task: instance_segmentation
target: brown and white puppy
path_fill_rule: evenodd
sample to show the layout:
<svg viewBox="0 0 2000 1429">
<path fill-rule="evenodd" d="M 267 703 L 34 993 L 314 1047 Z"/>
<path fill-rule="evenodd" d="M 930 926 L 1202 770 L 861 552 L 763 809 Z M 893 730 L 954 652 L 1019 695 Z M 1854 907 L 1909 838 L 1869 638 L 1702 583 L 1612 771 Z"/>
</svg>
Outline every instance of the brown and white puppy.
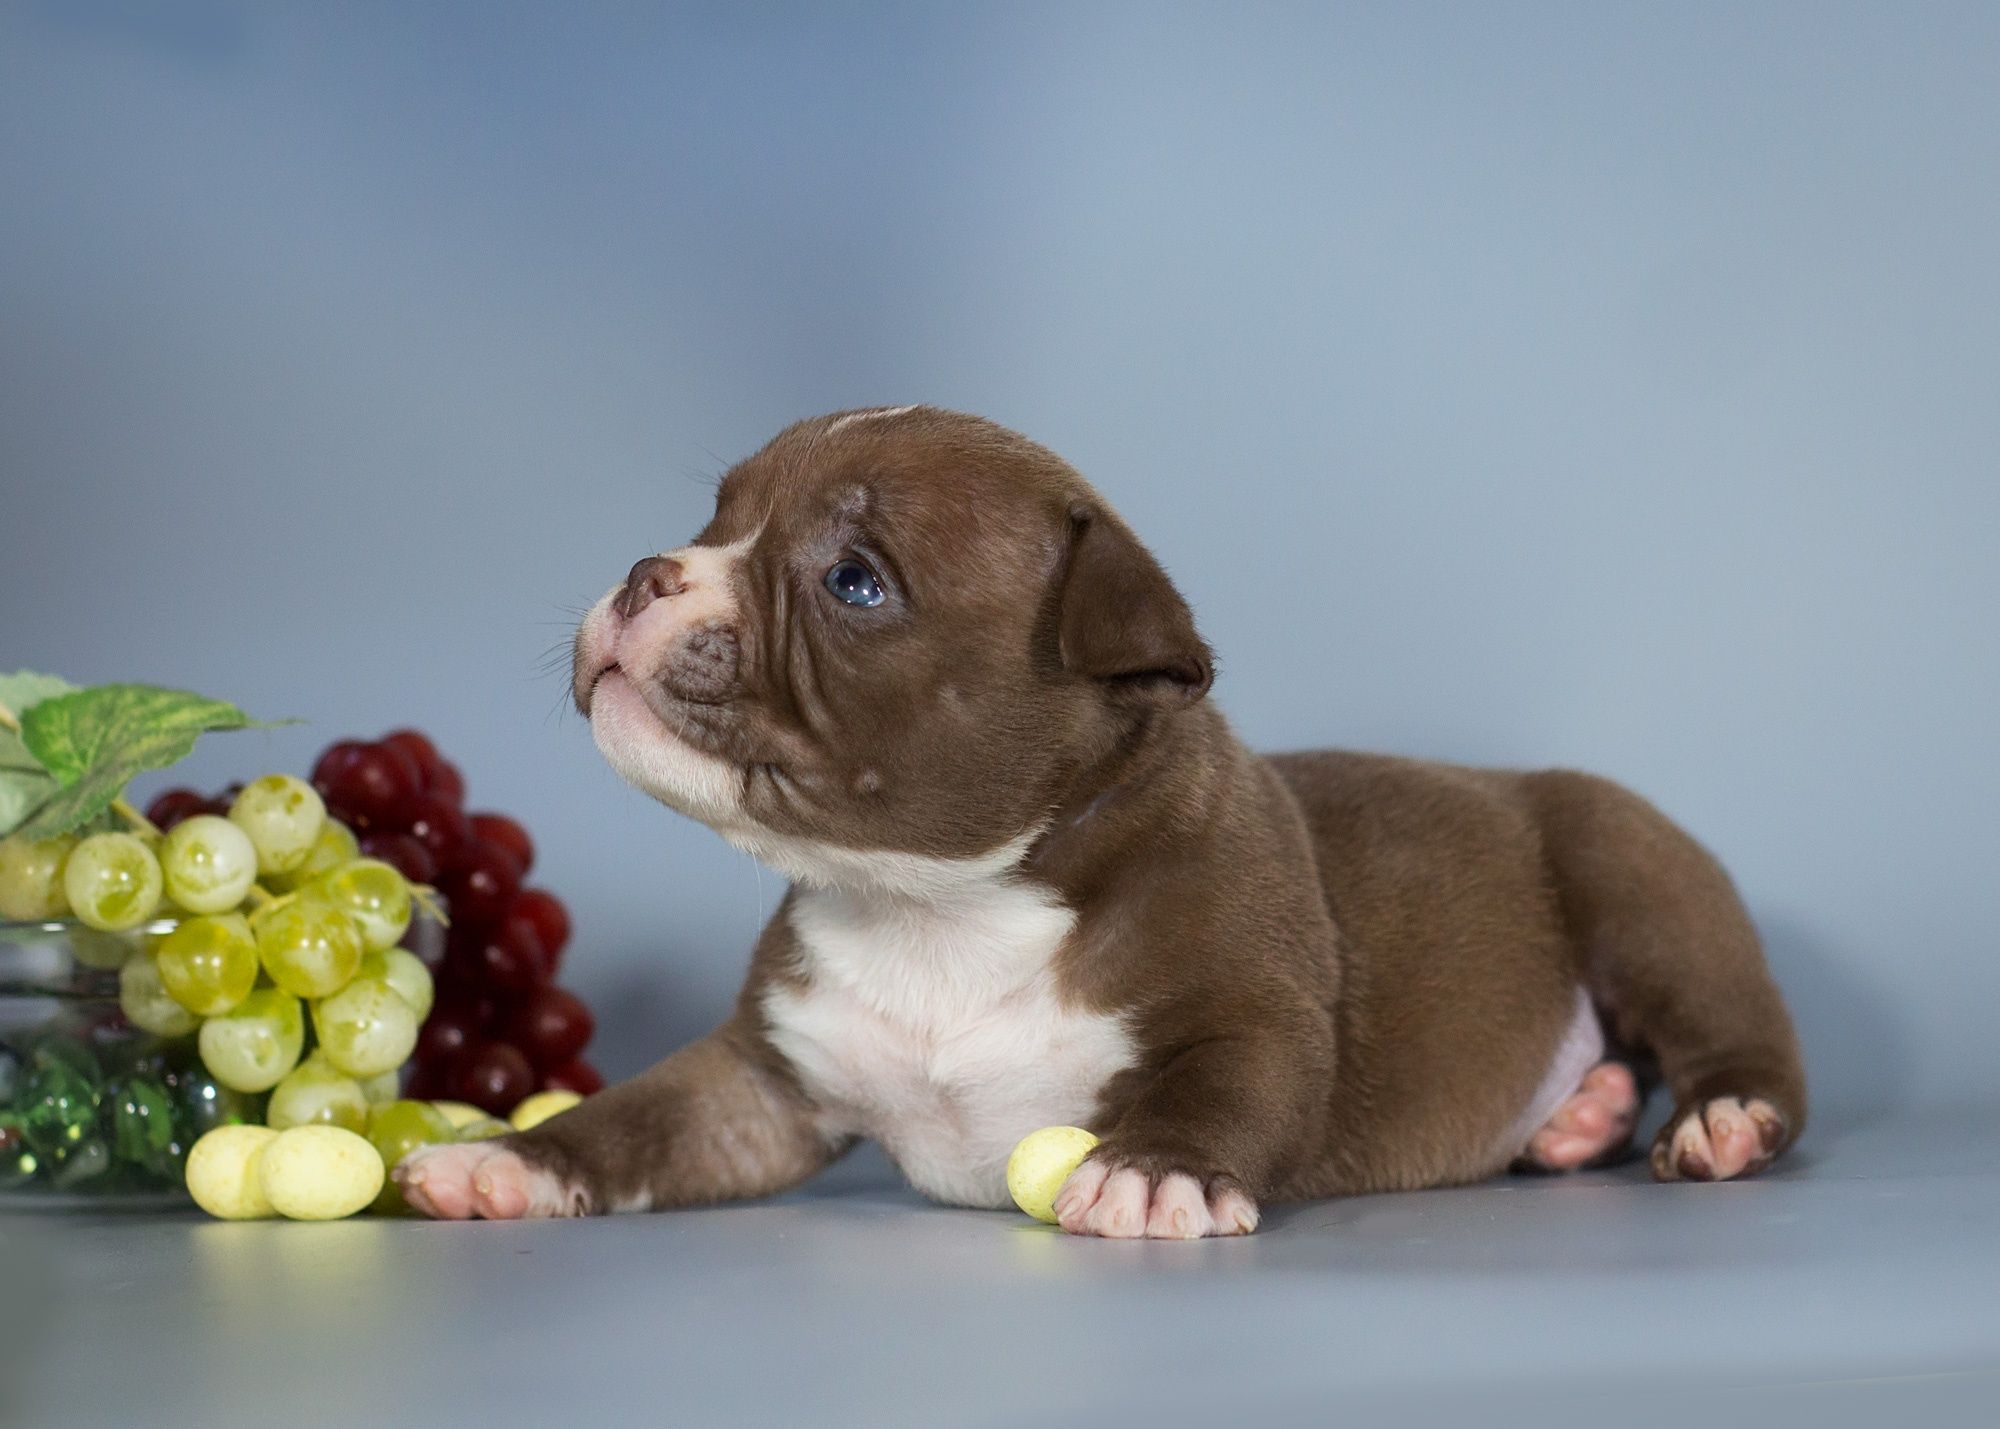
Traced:
<svg viewBox="0 0 2000 1429">
<path fill-rule="evenodd" d="M 722 481 L 713 520 L 688 548 L 642 559 L 584 620 L 575 647 L 575 697 L 608 761 L 632 783 L 790 876 L 793 885 L 759 941 L 735 1014 L 713 1034 L 539 1128 L 492 1142 L 419 1151 L 396 1170 L 407 1198 L 432 1216 L 501 1218 L 653 1209 L 771 1193 L 802 1181 L 862 1136 L 878 1139 L 916 1188 L 947 1203 L 1003 1206 L 1005 1159 L 1019 1136 L 1047 1124 L 1083 1124 L 1104 1138 L 1057 1201 L 1064 1228 L 1098 1235 L 1191 1237 L 1253 1230 L 1261 1202 L 1466 1182 L 1518 1163 L 1564 1170 L 1616 1157 L 1630 1141 L 1645 1079 L 1663 1075 L 1676 1106 L 1651 1155 L 1660 1179 L 1721 1180 L 1761 1169 L 1800 1132 L 1806 1106 L 1797 1042 L 1742 905 L 1714 859 L 1638 796 L 1588 774 L 1495 772 L 1351 753 L 1252 754 L 1208 699 L 1212 657 L 1167 575 L 1092 487 L 1050 451 L 984 420 L 920 406 L 843 413 L 793 425 Z"/>
</svg>

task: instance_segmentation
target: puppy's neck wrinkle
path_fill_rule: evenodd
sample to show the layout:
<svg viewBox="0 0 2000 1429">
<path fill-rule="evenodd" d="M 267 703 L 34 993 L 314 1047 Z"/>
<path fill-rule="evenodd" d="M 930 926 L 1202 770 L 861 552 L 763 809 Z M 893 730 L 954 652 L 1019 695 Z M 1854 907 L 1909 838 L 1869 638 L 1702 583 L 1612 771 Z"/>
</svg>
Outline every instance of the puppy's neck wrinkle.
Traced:
<svg viewBox="0 0 2000 1429">
<path fill-rule="evenodd" d="M 1196 841 L 1210 824 L 1238 747 L 1220 713 L 1204 704 L 1144 722 L 1078 783 L 1023 859 L 1022 872 L 1053 885 L 1072 903 L 1084 900 L 1119 868 L 1137 858 L 1148 864 Z"/>
</svg>

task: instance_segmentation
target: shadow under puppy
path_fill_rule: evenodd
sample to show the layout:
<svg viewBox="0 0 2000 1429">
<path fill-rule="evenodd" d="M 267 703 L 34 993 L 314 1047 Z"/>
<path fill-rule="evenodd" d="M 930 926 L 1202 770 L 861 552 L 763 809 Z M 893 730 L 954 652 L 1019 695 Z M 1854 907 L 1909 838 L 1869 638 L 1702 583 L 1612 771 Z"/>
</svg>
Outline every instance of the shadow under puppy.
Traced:
<svg viewBox="0 0 2000 1429">
<path fill-rule="evenodd" d="M 806 1179 L 862 1136 L 877 1138 L 916 1188 L 947 1203 L 1004 1206 L 1004 1161 L 1018 1137 L 1047 1124 L 1082 1124 L 1104 1138 L 1056 1201 L 1066 1231 L 1112 1236 L 1192 1237 L 1254 1230 L 1260 1202 L 1470 1182 L 1521 1161 L 1555 1171 L 1599 1163 L 1625 1150 L 1654 1068 L 1676 1104 L 1651 1153 L 1657 1177 L 1716 1181 L 1760 1170 L 1802 1129 L 1806 1102 L 1796 1039 L 1742 904 L 1714 859 L 1648 804 L 1611 782 L 1571 771 L 1500 772 L 1333 751 L 1262 757 L 1243 747 L 1208 696 L 1212 657 L 1169 578 L 1097 492 L 1052 452 L 985 420 L 921 406 L 847 412 L 796 424 L 725 476 L 713 519 L 691 546 L 643 559 L 585 618 L 575 642 L 574 694 L 606 759 L 628 780 L 794 880 L 760 940 L 733 1016 L 712 1034 L 536 1129 L 490 1142 L 415 1152 L 394 1173 L 410 1203 L 432 1216 L 507 1218 L 653 1209 L 771 1193 Z"/>
</svg>

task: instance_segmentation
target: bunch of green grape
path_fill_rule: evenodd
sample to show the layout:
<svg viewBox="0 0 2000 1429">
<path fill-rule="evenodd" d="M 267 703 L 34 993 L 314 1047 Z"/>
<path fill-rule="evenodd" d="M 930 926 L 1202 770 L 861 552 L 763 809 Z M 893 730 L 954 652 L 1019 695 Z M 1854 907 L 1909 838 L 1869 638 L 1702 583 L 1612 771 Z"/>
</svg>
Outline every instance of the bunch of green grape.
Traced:
<svg viewBox="0 0 2000 1429">
<path fill-rule="evenodd" d="M 274 1129 L 319 1122 L 365 1132 L 371 1104 L 395 1098 L 398 1071 L 409 1058 L 434 997 L 430 972 L 401 942 L 419 895 L 394 866 L 360 855 L 355 834 L 331 817 L 311 784 L 277 773 L 246 784 L 223 817 L 207 813 L 184 819 L 163 835 L 145 828 L 32 841 L 13 836 L 0 841 L 0 916 L 29 922 L 71 917 L 107 938 L 74 940 L 77 955 L 118 971 L 121 1009 L 131 1024 L 162 1038 L 194 1037 L 201 1062 L 218 1084 L 239 1093 L 269 1093 L 265 1119 Z"/>
</svg>

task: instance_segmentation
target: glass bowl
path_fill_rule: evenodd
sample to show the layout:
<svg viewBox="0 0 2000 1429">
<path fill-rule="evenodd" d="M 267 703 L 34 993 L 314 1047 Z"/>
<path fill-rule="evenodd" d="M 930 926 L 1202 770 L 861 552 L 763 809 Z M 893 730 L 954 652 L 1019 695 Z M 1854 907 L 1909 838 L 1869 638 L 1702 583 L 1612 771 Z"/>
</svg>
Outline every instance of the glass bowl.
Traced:
<svg viewBox="0 0 2000 1429">
<path fill-rule="evenodd" d="M 128 932 L 106 934 L 68 919 L 34 923 L 0 922 L 0 1210 L 143 1207 L 185 1202 L 184 1167 L 187 1151 L 202 1133 L 220 1124 L 263 1121 L 265 1095 L 236 1092 L 217 1083 L 202 1065 L 193 1035 L 165 1039 L 133 1026 L 119 1009 L 119 966 L 176 926 L 177 919 L 162 916 Z M 404 942 L 434 964 L 443 932 L 433 920 L 418 918 Z"/>
<path fill-rule="evenodd" d="M 170 1203 L 184 1198 L 183 1169 L 187 1150 L 201 1133 L 218 1124 L 262 1119 L 262 1100 L 217 1085 L 201 1065 L 192 1035 L 167 1040 L 136 1028 L 120 1012 L 118 967 L 176 924 L 165 917 L 124 933 L 104 933 L 70 920 L 0 924 L 0 1209 Z"/>
</svg>

